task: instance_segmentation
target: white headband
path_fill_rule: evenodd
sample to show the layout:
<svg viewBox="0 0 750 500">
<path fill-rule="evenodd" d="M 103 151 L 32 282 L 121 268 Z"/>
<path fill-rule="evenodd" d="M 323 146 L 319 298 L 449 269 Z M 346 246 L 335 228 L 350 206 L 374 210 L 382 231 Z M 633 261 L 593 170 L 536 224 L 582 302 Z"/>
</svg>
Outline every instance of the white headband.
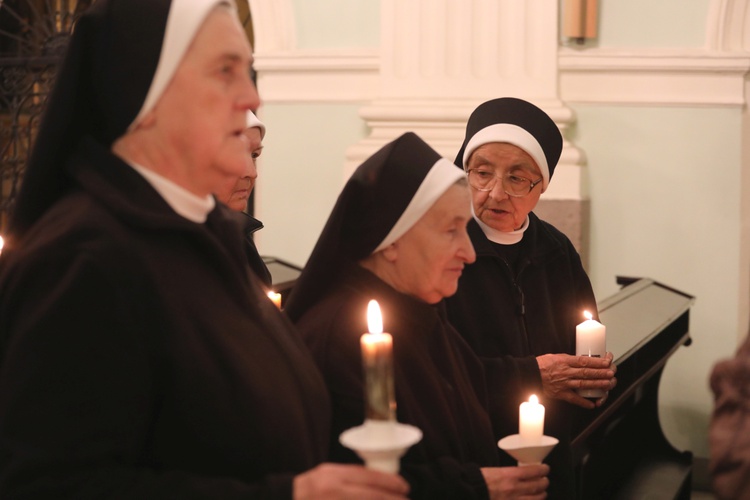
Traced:
<svg viewBox="0 0 750 500">
<path fill-rule="evenodd" d="M 465 176 L 464 172 L 459 169 L 451 162 L 444 158 L 440 158 L 431 168 L 415 193 L 407 207 L 389 233 L 372 253 L 376 253 L 384 249 L 404 235 L 432 206 L 448 189 L 452 185 Z"/>
<path fill-rule="evenodd" d="M 464 170 L 472 153 L 479 147 L 487 143 L 498 142 L 508 143 L 516 146 L 520 148 L 530 155 L 540 169 L 543 179 L 543 187 L 542 191 L 546 190 L 549 182 L 549 170 L 545 154 L 543 149 L 535 137 L 523 128 L 513 124 L 503 123 L 488 126 L 482 129 L 472 136 L 465 149 L 462 161 Z"/>
<path fill-rule="evenodd" d="M 239 22 L 235 1 L 231 0 L 172 0 L 171 2 L 159 59 L 148 93 L 138 114 L 128 128 L 132 129 L 149 112 L 160 98 L 174 75 L 187 50 L 208 14 L 213 8 L 219 5 L 226 5 Z"/>
<path fill-rule="evenodd" d="M 256 127 L 260 129 L 261 139 L 263 139 L 265 135 L 266 131 L 265 125 L 262 123 L 252 111 L 248 110 L 246 118 L 246 128 L 252 128 Z"/>
</svg>

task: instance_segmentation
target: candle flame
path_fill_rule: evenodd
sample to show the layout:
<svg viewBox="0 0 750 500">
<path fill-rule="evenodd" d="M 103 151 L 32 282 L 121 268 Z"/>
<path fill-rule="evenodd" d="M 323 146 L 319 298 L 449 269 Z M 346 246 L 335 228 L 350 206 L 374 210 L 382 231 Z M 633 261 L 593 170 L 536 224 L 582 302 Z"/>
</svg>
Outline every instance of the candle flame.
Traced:
<svg viewBox="0 0 750 500">
<path fill-rule="evenodd" d="M 371 300 L 368 304 L 367 317 L 368 325 L 368 329 L 370 333 L 379 334 L 383 334 L 383 326 L 382 317 L 379 305 L 376 300 Z"/>
<path fill-rule="evenodd" d="M 584 315 L 587 319 L 588 320 L 592 320 L 593 318 L 592 314 L 590 312 L 586 311 L 584 311 Z"/>
<path fill-rule="evenodd" d="M 4 244 L 4 240 L 2 236 L 0 236 L 0 253 L 1 255 Z"/>
<path fill-rule="evenodd" d="M 272 301 L 277 308 L 281 309 L 281 294 L 272 290 L 267 292 L 267 294 L 268 298 Z"/>
<path fill-rule="evenodd" d="M 533 404 L 538 404 L 539 402 L 538 398 L 536 395 L 532 394 L 529 399 L 529 402 Z"/>
</svg>

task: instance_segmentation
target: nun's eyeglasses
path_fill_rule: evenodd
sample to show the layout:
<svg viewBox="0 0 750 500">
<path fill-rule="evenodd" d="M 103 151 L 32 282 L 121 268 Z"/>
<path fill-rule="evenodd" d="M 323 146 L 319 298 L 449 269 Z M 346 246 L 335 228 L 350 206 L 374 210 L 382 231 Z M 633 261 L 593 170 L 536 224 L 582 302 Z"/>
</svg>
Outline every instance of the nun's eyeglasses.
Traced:
<svg viewBox="0 0 750 500">
<path fill-rule="evenodd" d="M 498 179 L 501 180 L 504 192 L 510 196 L 515 197 L 523 197 L 528 195 L 536 185 L 542 182 L 543 178 L 533 181 L 527 178 L 508 172 L 502 175 L 497 175 L 493 171 L 475 168 L 471 168 L 466 173 L 469 185 L 473 188 L 479 191 L 490 191 L 495 188 Z"/>
</svg>

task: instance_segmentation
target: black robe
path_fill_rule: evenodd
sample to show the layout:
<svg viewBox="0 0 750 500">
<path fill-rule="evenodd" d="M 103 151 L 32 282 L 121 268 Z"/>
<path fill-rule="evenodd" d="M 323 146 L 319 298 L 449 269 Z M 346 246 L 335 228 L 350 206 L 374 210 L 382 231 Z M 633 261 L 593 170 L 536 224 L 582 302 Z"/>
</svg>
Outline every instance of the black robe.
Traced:
<svg viewBox="0 0 750 500">
<path fill-rule="evenodd" d="M 487 413 L 483 370 L 476 356 L 445 319 L 444 311 L 440 305 L 432 306 L 398 292 L 368 271 L 356 265 L 343 271 L 346 277 L 326 296 L 304 314 L 297 324 L 324 376 L 332 397 L 333 423 L 331 438 L 331 459 L 349 462 L 360 462 L 355 454 L 338 443 L 338 436 L 345 430 L 363 423 L 364 415 L 363 381 L 360 336 L 367 331 L 366 306 L 371 299 L 377 300 L 382 310 L 384 329 L 393 336 L 394 370 L 398 421 L 420 427 L 424 439 L 407 451 L 402 461 L 401 473 L 412 485 L 412 497 L 429 499 L 442 498 L 462 499 L 487 498 L 488 493 L 479 466 L 497 466 L 499 453 Z"/>
<path fill-rule="evenodd" d="M 535 356 L 551 353 L 575 354 L 575 326 L 584 320 L 582 313 L 587 310 L 596 316 L 597 308 L 593 291 L 578 254 L 568 238 L 552 226 L 530 213 L 530 224 L 523 237 L 515 267 L 501 257 L 475 221 L 470 222 L 468 230 L 477 254 L 476 262 L 466 267 L 460 279 L 457 293 L 446 300 L 449 320 L 484 361 L 490 394 L 490 409 L 497 438 L 517 433 L 519 405 L 534 392 L 546 406 L 545 434 L 556 437 L 561 441 L 545 462 L 551 465 L 549 498 L 565 499 L 574 498 L 574 476 L 570 446 L 570 416 L 579 409 L 559 400 L 545 400 L 542 393 L 541 377 Z M 506 464 L 513 463 L 508 456 Z"/>
<path fill-rule="evenodd" d="M 322 379 L 293 326 L 270 302 L 246 264 L 238 214 L 220 205 L 209 214 L 205 225 L 179 217 L 138 173 L 93 141 L 84 139 L 68 168 L 73 187 L 42 216 L 2 259 L 0 284 L 0 498 L 150 499 L 165 498 L 216 499 L 291 498 L 292 477 L 325 460 L 330 424 L 329 399 Z"/>
<path fill-rule="evenodd" d="M 273 283 L 271 274 L 269 270 L 258 251 L 254 241 L 253 234 L 264 227 L 261 221 L 243 212 L 244 217 L 243 220 L 243 229 L 245 241 L 245 251 L 249 266 L 255 273 L 265 287 L 271 289 Z"/>
</svg>

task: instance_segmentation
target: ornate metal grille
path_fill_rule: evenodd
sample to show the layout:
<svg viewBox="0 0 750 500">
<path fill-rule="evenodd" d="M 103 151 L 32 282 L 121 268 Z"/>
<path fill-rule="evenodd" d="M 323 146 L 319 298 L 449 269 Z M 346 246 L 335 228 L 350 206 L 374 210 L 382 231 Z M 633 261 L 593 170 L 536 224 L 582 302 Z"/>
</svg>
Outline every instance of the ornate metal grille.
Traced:
<svg viewBox="0 0 750 500">
<path fill-rule="evenodd" d="M 0 235 L 7 225 L 8 216 L 17 195 L 45 102 L 55 77 L 57 67 L 63 56 L 74 21 L 96 0 L 0 0 Z M 240 15 L 250 40 L 252 40 L 252 23 L 247 0 L 238 0 Z"/>
<path fill-rule="evenodd" d="M 74 20 L 93 0 L 84 1 L 66 0 L 0 0 L 0 233 L 7 224 L 7 218 L 19 189 L 28 155 L 33 142 L 42 110 L 53 81 L 56 69 L 65 49 Z"/>
</svg>

